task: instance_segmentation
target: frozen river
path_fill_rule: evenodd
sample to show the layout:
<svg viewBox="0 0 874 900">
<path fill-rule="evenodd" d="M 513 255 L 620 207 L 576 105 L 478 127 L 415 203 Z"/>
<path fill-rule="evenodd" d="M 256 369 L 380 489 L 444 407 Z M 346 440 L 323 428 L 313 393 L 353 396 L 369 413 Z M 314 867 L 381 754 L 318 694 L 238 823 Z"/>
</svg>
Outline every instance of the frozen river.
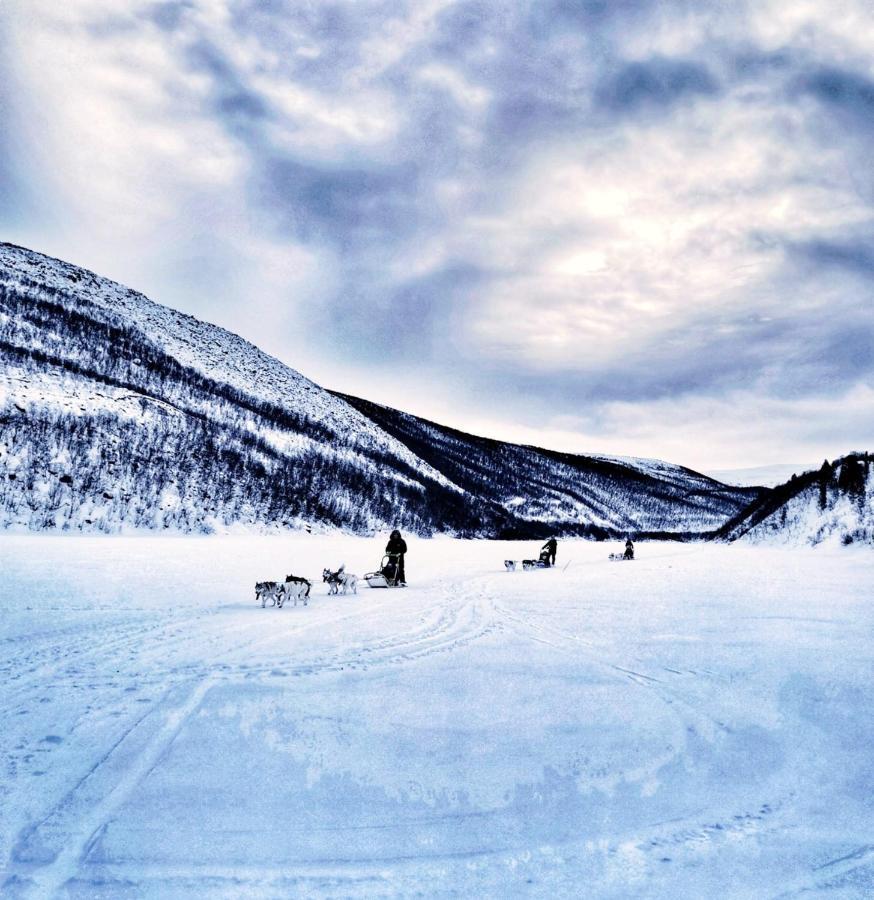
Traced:
<svg viewBox="0 0 874 900">
<path fill-rule="evenodd" d="M 640 544 L 634 563 L 607 561 L 612 545 L 562 541 L 555 570 L 506 573 L 503 558 L 536 555 L 537 544 L 410 540 L 407 590 L 360 590 L 357 596 L 326 597 L 319 573 L 342 562 L 359 575 L 378 564 L 384 539 L 301 537 L 123 538 L 8 536 L 0 538 L 0 890 L 3 897 L 373 897 L 394 896 L 663 898 L 872 897 L 874 886 L 874 552 L 860 548 L 774 549 L 738 546 Z M 254 602 L 253 582 L 292 573 L 319 576 L 309 607 L 262 608 Z"/>
</svg>

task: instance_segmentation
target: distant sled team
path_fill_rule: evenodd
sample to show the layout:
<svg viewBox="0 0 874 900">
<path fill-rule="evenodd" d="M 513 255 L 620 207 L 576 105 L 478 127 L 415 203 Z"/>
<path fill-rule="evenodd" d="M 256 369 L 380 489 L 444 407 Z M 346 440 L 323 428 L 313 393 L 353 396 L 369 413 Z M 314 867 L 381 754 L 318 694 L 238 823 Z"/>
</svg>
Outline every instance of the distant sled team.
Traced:
<svg viewBox="0 0 874 900">
<path fill-rule="evenodd" d="M 507 571 L 515 571 L 520 565 L 523 570 L 550 568 L 555 565 L 557 550 L 557 540 L 553 536 L 542 547 L 538 559 L 510 560 L 505 560 L 504 564 Z M 610 553 L 608 559 L 613 560 L 634 560 L 634 546 L 630 536 L 626 542 L 624 552 L 620 553 Z"/>
<path fill-rule="evenodd" d="M 633 560 L 634 558 L 634 548 L 633 543 L 630 538 L 626 541 L 624 553 L 611 553 L 609 559 L 614 561 Z"/>
</svg>

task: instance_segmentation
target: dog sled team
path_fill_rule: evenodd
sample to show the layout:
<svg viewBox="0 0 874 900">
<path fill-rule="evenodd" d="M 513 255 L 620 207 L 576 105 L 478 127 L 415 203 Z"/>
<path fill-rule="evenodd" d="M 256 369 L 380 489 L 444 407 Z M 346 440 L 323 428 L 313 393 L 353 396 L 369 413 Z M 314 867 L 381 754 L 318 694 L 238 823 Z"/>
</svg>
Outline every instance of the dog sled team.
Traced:
<svg viewBox="0 0 874 900">
<path fill-rule="evenodd" d="M 391 533 L 380 568 L 376 571 L 362 577 L 371 588 L 383 588 L 406 587 L 405 562 L 407 546 L 398 529 Z M 301 576 L 287 575 L 284 582 L 269 581 L 257 582 L 255 586 L 256 601 L 260 599 L 262 608 L 266 607 L 268 602 L 273 606 L 280 608 L 291 599 L 296 607 L 299 601 L 307 607 L 313 582 Z M 323 569 L 322 580 L 328 587 L 328 595 L 346 594 L 350 591 L 357 595 L 358 576 L 345 571 L 345 565 L 341 565 L 337 570 Z"/>
<path fill-rule="evenodd" d="M 407 546 L 398 529 L 391 532 L 379 570 L 364 575 L 363 580 L 372 588 L 385 588 L 406 587 L 405 562 Z M 280 609 L 287 601 L 293 601 L 294 607 L 300 602 L 307 607 L 313 582 L 301 576 L 287 575 L 284 582 L 268 581 L 255 583 L 256 600 L 260 600 L 263 609 L 268 603 Z M 551 537 L 542 545 L 538 559 L 504 560 L 506 571 L 514 571 L 520 566 L 525 570 L 555 567 L 558 543 L 556 537 Z M 345 571 L 345 565 L 341 565 L 337 570 L 323 569 L 322 580 L 328 587 L 328 595 L 346 594 L 350 592 L 357 595 L 358 576 Z M 610 553 L 609 560 L 634 560 L 634 544 L 629 536 L 623 553 Z"/>
<path fill-rule="evenodd" d="M 632 541 L 630 538 L 626 541 L 624 553 L 611 553 L 609 559 L 614 561 L 623 560 L 634 560 L 634 546 Z"/>
<path fill-rule="evenodd" d="M 557 539 L 554 537 L 550 537 L 543 546 L 540 551 L 538 559 L 525 559 L 521 561 L 509 560 L 504 561 L 505 568 L 509 571 L 515 571 L 517 567 L 521 565 L 524 570 L 528 570 L 538 568 L 549 568 L 555 565 L 557 553 Z"/>
<path fill-rule="evenodd" d="M 555 567 L 557 552 L 557 541 L 556 537 L 550 537 L 541 549 L 538 559 L 510 560 L 504 560 L 505 568 L 509 571 L 514 571 L 520 566 L 525 570 Z M 634 546 L 630 537 L 626 540 L 624 552 L 620 553 L 612 553 L 608 556 L 610 560 L 634 560 Z"/>
</svg>

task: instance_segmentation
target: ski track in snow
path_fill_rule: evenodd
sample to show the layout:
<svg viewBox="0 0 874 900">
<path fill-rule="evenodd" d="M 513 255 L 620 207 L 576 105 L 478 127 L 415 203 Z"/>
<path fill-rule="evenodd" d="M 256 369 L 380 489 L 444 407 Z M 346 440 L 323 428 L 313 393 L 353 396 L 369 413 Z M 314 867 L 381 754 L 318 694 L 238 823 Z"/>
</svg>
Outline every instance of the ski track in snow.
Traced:
<svg viewBox="0 0 874 900">
<path fill-rule="evenodd" d="M 411 542 L 411 588 L 327 598 L 316 583 L 308 607 L 259 608 L 250 584 L 294 558 L 296 570 L 317 571 L 323 560 L 345 558 L 358 573 L 374 555 L 373 541 L 336 537 L 294 539 L 136 540 L 124 547 L 162 560 L 151 585 L 129 586 L 127 603 L 117 603 L 106 571 L 118 565 L 118 539 L 8 537 L 0 549 L 5 580 L 0 586 L 0 735 L 0 893 L 8 897 L 435 896 L 563 896 L 623 897 L 865 897 L 874 892 L 874 815 L 868 759 L 874 724 L 864 705 L 871 667 L 870 552 L 643 545 L 633 565 L 609 564 L 606 545 L 562 542 L 559 567 L 551 571 L 504 573 L 505 544 L 440 540 Z M 65 576 L 69 601 L 39 601 L 47 580 Z"/>
</svg>

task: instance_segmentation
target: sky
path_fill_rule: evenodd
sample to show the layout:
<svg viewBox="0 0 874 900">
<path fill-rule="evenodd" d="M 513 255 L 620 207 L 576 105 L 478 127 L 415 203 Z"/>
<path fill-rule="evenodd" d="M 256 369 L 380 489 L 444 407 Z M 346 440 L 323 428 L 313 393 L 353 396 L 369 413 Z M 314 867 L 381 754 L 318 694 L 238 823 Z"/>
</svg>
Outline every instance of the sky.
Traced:
<svg viewBox="0 0 874 900">
<path fill-rule="evenodd" d="M 90 268 L 169 305 L 234 330 L 319 383 L 481 434 L 564 450 L 658 457 L 704 470 L 818 461 L 874 445 L 874 22 L 871 2 L 606 0 L 523 2 L 404 0 L 6 0 L 0 3 L 0 237 Z"/>
</svg>

